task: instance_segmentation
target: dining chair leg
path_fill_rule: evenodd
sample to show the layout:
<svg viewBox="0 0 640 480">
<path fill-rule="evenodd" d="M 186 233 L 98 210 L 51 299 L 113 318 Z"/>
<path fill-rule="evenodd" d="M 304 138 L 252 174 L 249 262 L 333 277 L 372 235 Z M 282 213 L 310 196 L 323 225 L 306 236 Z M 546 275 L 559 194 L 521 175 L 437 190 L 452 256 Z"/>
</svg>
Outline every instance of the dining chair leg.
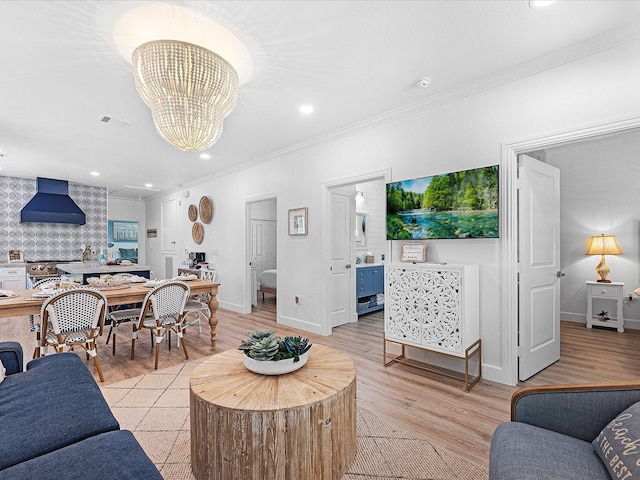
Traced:
<svg viewBox="0 0 640 480">
<path fill-rule="evenodd" d="M 181 339 L 181 343 L 185 356 L 185 357 L 187 360 L 189 359 L 188 354 L 186 343 L 184 342 L 183 335 L 183 331 L 180 326 L 179 329 L 179 331 L 177 333 L 178 338 Z"/>
<path fill-rule="evenodd" d="M 157 371 L 159 361 L 159 357 L 160 345 L 162 342 L 164 338 L 166 331 L 160 328 L 157 328 L 155 334 L 155 365 L 154 367 Z"/>
<path fill-rule="evenodd" d="M 134 360 L 135 354 L 135 341 L 138 335 L 136 326 L 134 324 L 131 338 L 132 336 L 131 353 L 131 360 Z"/>
<path fill-rule="evenodd" d="M 112 356 L 115 356 L 116 350 L 116 341 L 118 326 L 115 322 L 112 322 L 112 324 L 110 328 L 109 335 L 112 335 L 112 341 L 113 339 L 112 348 Z M 109 336 L 106 343 L 108 344 Z"/>
<path fill-rule="evenodd" d="M 100 363 L 99 362 L 97 354 L 97 345 L 94 340 L 86 345 L 86 349 L 87 355 L 93 357 L 94 364 L 98 373 L 101 382 L 104 382 L 104 378 Z"/>
<path fill-rule="evenodd" d="M 160 345 L 157 343 L 156 343 L 155 350 L 155 364 L 154 369 L 158 370 L 159 356 Z"/>
<path fill-rule="evenodd" d="M 40 332 L 39 330 L 36 334 L 36 344 L 33 355 L 33 359 L 38 358 L 41 356 L 41 337 Z"/>
<path fill-rule="evenodd" d="M 94 356 L 94 363 L 97 371 L 101 382 L 104 382 L 104 378 L 103 373 L 97 356 L 98 355 Z"/>
</svg>

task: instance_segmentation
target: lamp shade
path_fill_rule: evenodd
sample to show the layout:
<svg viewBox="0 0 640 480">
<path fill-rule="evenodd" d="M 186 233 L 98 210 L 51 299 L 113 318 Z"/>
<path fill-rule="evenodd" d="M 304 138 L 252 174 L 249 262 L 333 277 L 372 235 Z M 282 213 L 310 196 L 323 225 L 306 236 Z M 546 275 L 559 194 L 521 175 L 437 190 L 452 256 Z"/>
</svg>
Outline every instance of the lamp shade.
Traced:
<svg viewBox="0 0 640 480">
<path fill-rule="evenodd" d="M 622 249 L 618 244 L 615 235 L 606 235 L 602 234 L 597 236 L 592 236 L 588 239 L 585 253 L 588 255 L 619 255 L 623 253 Z"/>
</svg>

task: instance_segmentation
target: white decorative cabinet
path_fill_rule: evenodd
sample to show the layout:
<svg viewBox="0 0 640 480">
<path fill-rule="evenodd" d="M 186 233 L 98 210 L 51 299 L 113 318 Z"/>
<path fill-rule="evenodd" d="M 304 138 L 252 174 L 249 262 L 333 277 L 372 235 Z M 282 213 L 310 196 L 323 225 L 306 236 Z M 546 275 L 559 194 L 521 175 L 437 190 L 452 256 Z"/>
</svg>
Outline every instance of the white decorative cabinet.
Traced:
<svg viewBox="0 0 640 480">
<path fill-rule="evenodd" d="M 465 359 L 465 389 L 469 390 L 481 376 L 481 354 L 479 334 L 479 270 L 476 264 L 457 265 L 453 264 L 390 264 L 385 269 L 385 365 L 398 361 L 405 360 L 405 345 Z M 402 354 L 387 363 L 387 342 L 402 344 Z M 479 375 L 470 384 L 469 377 L 468 359 L 477 354 Z M 457 373 L 442 371 L 438 368 L 439 373 Z"/>
</svg>

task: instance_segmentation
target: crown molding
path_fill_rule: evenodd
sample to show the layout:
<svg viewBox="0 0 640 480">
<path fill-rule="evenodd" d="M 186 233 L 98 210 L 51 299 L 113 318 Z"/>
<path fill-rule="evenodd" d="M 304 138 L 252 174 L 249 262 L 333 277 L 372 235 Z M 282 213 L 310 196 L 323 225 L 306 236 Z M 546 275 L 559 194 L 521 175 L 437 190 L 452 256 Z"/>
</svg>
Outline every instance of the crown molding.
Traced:
<svg viewBox="0 0 640 480">
<path fill-rule="evenodd" d="M 202 177 L 191 183 L 196 184 L 204 181 L 227 176 L 237 172 L 283 156 L 305 150 L 343 138 L 347 137 L 423 112 L 493 89 L 504 85 L 578 60 L 621 45 L 640 39 L 640 23 L 637 22 L 611 32 L 593 37 L 587 40 L 544 56 L 520 64 L 477 79 L 409 104 L 393 109 L 348 126 L 275 151 L 219 171 L 208 176 Z"/>
<path fill-rule="evenodd" d="M 255 159 L 257 161 L 264 161 L 334 140 L 338 138 L 345 137 L 441 106 L 542 72 L 546 71 L 621 45 L 640 39 L 640 23 L 636 23 L 609 33 L 600 35 L 566 48 L 538 58 L 480 78 L 418 101 L 391 110 L 309 140 L 295 144 Z"/>
</svg>

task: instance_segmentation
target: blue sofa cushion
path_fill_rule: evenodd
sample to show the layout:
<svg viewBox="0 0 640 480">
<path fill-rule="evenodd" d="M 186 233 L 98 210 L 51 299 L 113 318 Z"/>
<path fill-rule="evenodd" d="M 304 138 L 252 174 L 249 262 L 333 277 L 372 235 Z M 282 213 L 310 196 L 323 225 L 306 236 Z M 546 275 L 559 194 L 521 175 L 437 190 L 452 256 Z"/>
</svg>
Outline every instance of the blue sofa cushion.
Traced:
<svg viewBox="0 0 640 480">
<path fill-rule="evenodd" d="M 2 363 L 6 370 L 6 375 L 9 375 L 23 371 L 23 351 L 20 344 L 17 342 L 1 342 L 0 347 L 0 360 Z"/>
<path fill-rule="evenodd" d="M 623 479 L 640 477 L 640 466 L 636 465 L 640 462 L 640 402 L 634 404 L 622 412 L 606 426 L 592 442 L 594 449 L 608 470 L 611 478 Z"/>
<path fill-rule="evenodd" d="M 590 442 L 578 439 L 542 428 L 519 422 L 506 422 L 499 425 L 493 435 L 490 450 L 490 464 L 489 479 L 494 480 L 538 480 L 545 479 L 582 480 L 609 479 L 607 469 L 599 459 Z"/>
<path fill-rule="evenodd" d="M 111 480 L 162 480 L 161 475 L 130 432 L 125 429 L 101 434 L 0 471 L 0 480 L 30 479 L 47 480 L 72 479 Z"/>
<path fill-rule="evenodd" d="M 60 353 L 39 358 L 27 363 L 27 371 L 8 376 L 0 385 L 0 422 L 2 437 L 0 444 L 0 470 L 101 433 L 119 429 L 119 425 L 112 413 L 92 375 L 80 357 L 74 353 Z"/>
</svg>

